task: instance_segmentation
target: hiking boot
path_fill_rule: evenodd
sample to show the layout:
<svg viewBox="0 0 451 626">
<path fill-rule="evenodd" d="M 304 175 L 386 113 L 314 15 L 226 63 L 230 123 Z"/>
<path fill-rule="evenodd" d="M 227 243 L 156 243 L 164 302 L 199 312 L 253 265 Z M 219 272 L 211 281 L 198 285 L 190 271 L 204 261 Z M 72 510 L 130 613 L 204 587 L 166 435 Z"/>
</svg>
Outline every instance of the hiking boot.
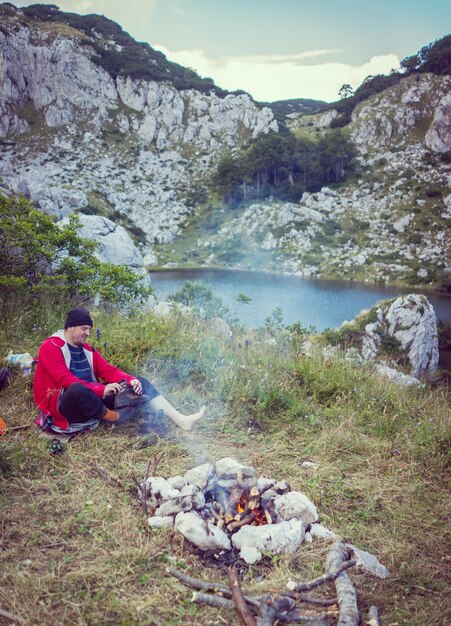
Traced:
<svg viewBox="0 0 451 626">
<path fill-rule="evenodd" d="M 129 406 L 135 406 L 139 405 L 144 404 L 150 401 L 150 397 L 145 394 L 137 394 L 130 388 L 125 388 L 114 396 L 114 409 L 117 410 Z"/>
</svg>

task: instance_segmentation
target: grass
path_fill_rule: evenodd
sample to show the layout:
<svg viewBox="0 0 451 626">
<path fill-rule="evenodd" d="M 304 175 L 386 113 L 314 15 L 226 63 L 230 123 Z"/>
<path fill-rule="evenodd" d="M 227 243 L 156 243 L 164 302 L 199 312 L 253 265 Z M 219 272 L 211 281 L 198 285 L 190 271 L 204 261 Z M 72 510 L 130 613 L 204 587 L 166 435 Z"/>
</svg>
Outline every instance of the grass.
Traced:
<svg viewBox="0 0 451 626">
<path fill-rule="evenodd" d="M 194 433 L 184 434 L 174 429 L 171 440 L 160 439 L 145 449 L 136 423 L 113 430 L 106 426 L 71 441 L 61 457 L 49 454 L 49 442 L 33 424 L 24 430 L 10 431 L 0 438 L 0 509 L 1 533 L 0 608 L 18 616 L 27 624 L 84 624 L 159 625 L 240 624 L 235 613 L 192 605 L 190 591 L 164 573 L 168 564 L 205 580 L 226 581 L 226 568 L 200 556 L 192 546 L 170 531 L 151 532 L 145 525 L 132 477 L 142 478 L 148 458 L 161 456 L 157 474 L 168 478 L 201 463 L 229 455 L 254 466 L 257 471 L 286 481 L 313 499 L 323 523 L 356 545 L 373 553 L 392 571 L 387 581 L 352 573 L 363 615 L 371 603 L 379 606 L 385 626 L 446 624 L 448 556 L 443 539 L 450 513 L 448 493 L 449 392 L 448 388 L 401 389 L 345 361 L 302 356 L 295 340 L 273 329 L 276 344 L 269 344 L 261 334 L 245 333 L 226 344 L 208 334 L 202 320 L 141 315 L 129 317 L 96 312 L 95 321 L 102 337 L 93 341 L 112 363 L 130 371 L 146 374 L 177 405 L 189 412 L 206 401 L 210 414 Z M 306 580 L 322 573 L 327 543 L 302 544 L 294 554 L 269 558 L 254 566 L 239 565 L 245 592 L 281 591 L 289 579 Z M 40 342 L 56 325 L 61 312 L 56 309 L 35 320 L 36 331 L 25 316 L 0 332 L 0 348 L 36 352 Z M 10 427 L 31 423 L 35 412 L 32 400 L 32 379 L 17 375 L 0 395 L 0 413 Z M 302 467 L 303 460 L 315 461 L 317 469 Z M 252 342 L 244 349 L 243 335 Z"/>
</svg>

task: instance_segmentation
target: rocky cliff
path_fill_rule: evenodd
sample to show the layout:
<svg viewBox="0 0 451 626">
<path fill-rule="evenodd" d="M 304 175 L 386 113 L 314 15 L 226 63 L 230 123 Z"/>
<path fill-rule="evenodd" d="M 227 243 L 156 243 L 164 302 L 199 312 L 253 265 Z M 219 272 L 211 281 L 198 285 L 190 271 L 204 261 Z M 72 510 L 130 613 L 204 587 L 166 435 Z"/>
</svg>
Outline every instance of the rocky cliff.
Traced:
<svg viewBox="0 0 451 626">
<path fill-rule="evenodd" d="M 178 90 L 170 79 L 156 81 L 108 72 L 97 60 L 98 50 L 121 52 L 121 47 L 115 40 L 92 29 L 78 30 L 63 20 L 65 14 L 59 12 L 53 22 L 53 8 L 48 20 L 36 19 L 9 4 L 0 5 L 0 119 L 1 157 L 0 174 L 4 188 L 28 196 L 37 207 L 61 217 L 76 210 L 103 215 L 128 227 L 147 252 L 152 241 L 168 242 L 177 235 L 185 219 L 193 210 L 196 191 L 223 149 L 236 146 L 241 140 L 278 127 L 269 108 L 259 108 L 247 94 L 218 96 L 213 90 L 207 93 L 191 89 Z M 152 67 L 153 59 L 149 58 L 148 65 Z"/>
<path fill-rule="evenodd" d="M 316 193 L 305 193 L 298 203 L 267 200 L 231 212 L 218 204 L 207 186 L 216 163 L 225 150 L 234 150 L 245 140 L 278 128 L 270 108 L 257 106 L 247 94 L 224 94 L 205 79 L 196 78 L 199 88 L 180 87 L 183 68 L 176 69 L 148 46 L 136 43 L 115 24 L 98 16 L 74 17 L 50 7 L 42 17 L 42 5 L 21 10 L 0 4 L 0 178 L 4 189 L 24 194 L 38 207 L 61 218 L 74 210 L 108 219 L 127 229 L 148 263 L 200 263 L 291 272 L 298 274 L 438 286 L 449 284 L 450 257 L 449 221 L 451 217 L 451 122 L 450 77 L 415 73 L 358 105 L 346 130 L 357 148 L 359 165 L 356 177 L 339 186 Z M 334 110 L 312 115 L 296 113 L 288 116 L 291 130 L 315 139 L 329 132 L 338 114 Z"/>
<path fill-rule="evenodd" d="M 219 230 L 214 233 L 204 231 L 198 238 L 191 252 L 211 263 L 225 262 L 231 266 L 249 268 L 258 266 L 278 271 L 292 272 L 307 276 L 322 276 L 445 287 L 450 284 L 451 152 L 450 77 L 421 74 L 407 77 L 394 86 L 360 104 L 354 111 L 352 121 L 345 129 L 356 146 L 358 157 L 357 176 L 343 184 L 314 193 L 305 193 L 298 203 L 269 200 L 254 203 L 220 221 Z M 333 110 L 313 115 L 289 115 L 289 124 L 293 132 L 316 139 L 329 131 L 338 113 Z"/>
</svg>

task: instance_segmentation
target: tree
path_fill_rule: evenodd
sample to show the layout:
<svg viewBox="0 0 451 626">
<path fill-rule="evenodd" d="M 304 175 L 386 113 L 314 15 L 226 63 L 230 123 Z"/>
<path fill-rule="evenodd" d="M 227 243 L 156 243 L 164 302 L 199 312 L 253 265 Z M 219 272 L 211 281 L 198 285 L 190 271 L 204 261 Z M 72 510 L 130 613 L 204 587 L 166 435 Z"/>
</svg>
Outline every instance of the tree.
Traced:
<svg viewBox="0 0 451 626">
<path fill-rule="evenodd" d="M 323 170 L 323 174 L 327 182 L 338 182 L 344 179 L 347 173 L 353 170 L 355 157 L 355 150 L 352 144 L 343 134 L 340 130 L 335 130 L 320 140 L 318 147 L 320 154 L 320 159 Z"/>
<path fill-rule="evenodd" d="M 197 313 L 204 316 L 206 318 L 210 318 L 216 316 L 223 317 L 227 317 L 229 310 L 227 306 L 222 302 L 221 298 L 215 295 L 211 287 L 204 285 L 200 282 L 196 281 L 186 281 L 180 289 L 174 293 L 168 296 L 168 300 L 190 307 Z"/>
<path fill-rule="evenodd" d="M 354 91 L 351 85 L 349 84 L 343 84 L 338 93 L 340 99 L 342 99 L 350 97 L 354 95 Z"/>
<path fill-rule="evenodd" d="M 120 306 L 132 300 L 140 300 L 148 297 L 152 292 L 130 268 L 100 262 L 95 255 L 98 243 L 84 239 L 78 235 L 79 222 L 77 216 L 71 215 L 67 224 L 59 225 L 48 215 L 36 209 L 24 198 L 14 196 L 6 197 L 0 194 L 0 304 L 3 310 L 3 319 L 7 320 L 16 307 L 35 307 L 45 302 L 65 304 L 75 300 L 89 300 L 98 295 L 103 300 Z"/>
<path fill-rule="evenodd" d="M 441 75 L 451 75 L 451 35 L 448 35 L 424 47 L 416 54 L 406 58 L 401 61 L 401 66 L 408 74 L 420 72 L 429 72 Z"/>
</svg>

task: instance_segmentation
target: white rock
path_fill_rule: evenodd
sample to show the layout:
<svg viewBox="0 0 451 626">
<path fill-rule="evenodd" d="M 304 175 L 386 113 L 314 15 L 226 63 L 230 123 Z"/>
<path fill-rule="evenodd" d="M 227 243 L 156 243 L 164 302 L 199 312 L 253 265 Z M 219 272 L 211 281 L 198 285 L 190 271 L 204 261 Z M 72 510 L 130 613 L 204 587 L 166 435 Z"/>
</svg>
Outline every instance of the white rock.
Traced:
<svg viewBox="0 0 451 626">
<path fill-rule="evenodd" d="M 159 507 L 155 511 L 155 516 L 173 516 L 183 511 L 184 512 L 190 511 L 193 507 L 193 501 L 191 496 L 186 496 L 182 497 L 178 497 L 171 500 L 167 500 Z"/>
<path fill-rule="evenodd" d="M 174 488 L 174 489 L 181 490 L 187 485 L 187 483 L 185 478 L 181 476 L 175 476 L 167 479 L 168 484 Z"/>
<path fill-rule="evenodd" d="M 304 461 L 301 463 L 301 467 L 303 467 L 307 469 L 311 469 L 315 470 L 318 468 L 318 464 L 310 461 Z"/>
<path fill-rule="evenodd" d="M 259 561 L 262 557 L 262 553 L 256 548 L 252 546 L 248 546 L 244 545 L 240 550 L 240 555 L 247 564 L 253 564 Z"/>
<path fill-rule="evenodd" d="M 208 550 L 218 549 L 231 550 L 231 542 L 227 535 L 219 528 L 210 522 L 205 521 L 197 512 L 192 511 L 187 513 L 180 513 L 176 516 L 174 529 L 183 535 L 186 539 L 190 541 L 200 549 L 205 551 Z"/>
<path fill-rule="evenodd" d="M 252 467 L 246 466 L 240 463 L 236 460 L 232 458 L 228 457 L 224 457 L 215 462 L 215 470 L 218 478 L 223 479 L 236 478 L 237 473 L 241 472 L 244 478 L 252 477 L 255 476 L 255 471 Z"/>
<path fill-rule="evenodd" d="M 256 549 L 262 554 L 265 552 L 277 554 L 295 551 L 298 546 L 304 541 L 305 535 L 305 529 L 303 521 L 293 519 L 279 523 L 260 526 L 244 526 L 237 531 L 232 537 L 232 542 L 233 546 L 240 550 L 244 547 Z M 246 554 L 244 551 L 243 559 Z"/>
<path fill-rule="evenodd" d="M 415 216 L 415 214 L 411 213 L 409 214 L 404 216 L 399 219 L 395 222 L 394 221 L 393 228 L 398 232 L 404 232 L 406 228 Z"/>
<path fill-rule="evenodd" d="M 416 378 L 412 376 L 409 376 L 401 372 L 396 369 L 389 366 L 383 362 L 381 363 L 376 363 L 375 366 L 376 371 L 381 375 L 389 379 L 393 382 L 402 386 L 421 385 L 420 381 Z"/>
<path fill-rule="evenodd" d="M 193 310 L 189 307 L 180 303 L 172 302 L 165 302 L 160 302 L 154 306 L 153 311 L 156 314 L 165 317 L 173 314 L 177 312 L 186 315 L 192 314 Z"/>
<path fill-rule="evenodd" d="M 448 93 L 441 101 L 435 112 L 433 120 L 430 127 L 425 136 L 425 143 L 427 147 L 436 152 L 442 153 L 451 150 L 451 93 Z"/>
<path fill-rule="evenodd" d="M 399 340 L 403 349 L 408 350 L 408 355 L 411 367 L 411 376 L 419 377 L 425 374 L 432 374 L 437 368 L 439 356 L 438 347 L 437 321 L 433 307 L 424 295 L 411 294 L 396 299 L 391 305 L 385 315 L 385 323 L 388 327 L 388 334 Z"/>
<path fill-rule="evenodd" d="M 352 551 L 352 556 L 357 560 L 357 566 L 374 575 L 380 578 L 387 578 L 390 574 L 389 570 L 383 565 L 382 565 L 374 555 L 358 548 L 351 544 L 346 544 L 346 547 Z"/>
<path fill-rule="evenodd" d="M 204 464 L 196 467 L 189 470 L 185 473 L 184 477 L 187 482 L 196 485 L 200 489 L 205 490 L 210 483 L 215 473 L 214 466 L 208 463 Z"/>
<path fill-rule="evenodd" d="M 228 323 L 219 317 L 214 317 L 207 320 L 207 326 L 212 334 L 216 337 L 225 341 L 229 340 L 232 336 L 232 331 Z"/>
<path fill-rule="evenodd" d="M 174 518 L 166 516 L 161 517 L 159 516 L 148 517 L 148 526 L 152 528 L 173 528 L 174 524 Z"/>
<path fill-rule="evenodd" d="M 180 495 L 180 491 L 172 486 L 170 482 L 162 477 L 158 476 L 154 477 L 149 477 L 147 480 L 147 491 L 151 494 L 164 500 L 171 499 Z"/>
<path fill-rule="evenodd" d="M 277 496 L 274 501 L 274 506 L 276 511 L 284 520 L 288 521 L 295 518 L 301 519 L 305 524 L 305 526 L 312 524 L 318 520 L 318 514 L 315 506 L 305 494 L 296 491 L 292 491 L 285 494 Z"/>
<path fill-rule="evenodd" d="M 328 529 L 320 523 L 313 523 L 310 528 L 310 532 L 313 538 L 322 539 L 333 540 L 337 539 L 337 535 L 333 532 Z"/>
</svg>

